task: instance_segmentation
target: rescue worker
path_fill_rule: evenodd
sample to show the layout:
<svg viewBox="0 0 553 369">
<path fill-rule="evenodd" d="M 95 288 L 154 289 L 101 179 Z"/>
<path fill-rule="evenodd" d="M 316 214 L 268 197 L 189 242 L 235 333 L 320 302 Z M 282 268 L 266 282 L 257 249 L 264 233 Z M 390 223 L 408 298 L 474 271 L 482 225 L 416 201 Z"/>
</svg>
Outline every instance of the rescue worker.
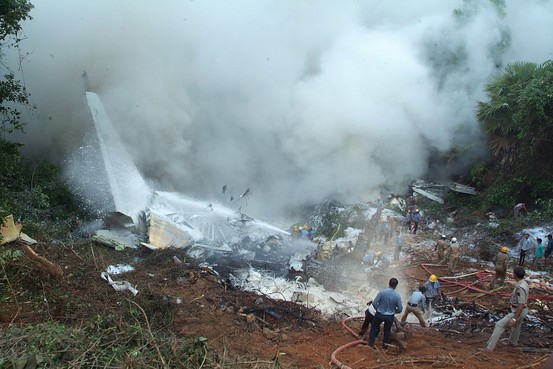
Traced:
<svg viewBox="0 0 553 369">
<path fill-rule="evenodd" d="M 396 247 L 394 250 L 394 260 L 397 261 L 399 260 L 399 257 L 402 250 L 403 244 L 403 238 L 401 234 L 400 230 L 397 230 L 396 241 Z"/>
<path fill-rule="evenodd" d="M 527 214 L 528 212 L 528 211 L 525 205 L 525 203 L 518 203 L 513 207 L 514 217 L 516 218 L 522 214 L 520 213 L 524 210 Z"/>
<path fill-rule="evenodd" d="M 549 257 L 553 252 L 553 238 L 551 234 L 548 234 L 547 236 L 548 242 L 546 246 L 544 257 L 544 263 L 547 263 L 547 260 Z"/>
<path fill-rule="evenodd" d="M 368 328 L 369 324 L 371 324 L 376 313 L 376 311 L 373 305 L 372 304 L 372 300 L 367 303 L 368 307 L 365 312 L 365 318 L 360 331 L 359 334 L 359 338 L 361 338 L 366 332 Z"/>
<path fill-rule="evenodd" d="M 436 242 L 435 251 L 437 251 L 438 260 L 438 264 L 445 262 L 445 251 L 447 248 L 446 239 L 446 235 L 442 234 L 440 239 Z"/>
<path fill-rule="evenodd" d="M 489 339 L 485 348 L 481 348 L 478 350 L 485 352 L 492 352 L 495 348 L 502 334 L 507 327 L 511 328 L 511 332 L 509 338 L 509 344 L 514 347 L 518 346 L 521 328 L 523 321 L 528 313 L 527 305 L 529 293 L 529 287 L 525 280 L 524 282 L 525 271 L 521 266 L 514 268 L 513 276 L 517 282 L 510 299 L 510 308 L 511 312 L 507 314 L 500 320 L 496 322 L 493 332 Z"/>
<path fill-rule="evenodd" d="M 424 295 L 426 291 L 426 286 L 420 286 L 412 292 L 410 299 L 409 299 L 404 313 L 401 319 L 401 324 L 405 326 L 408 315 L 412 313 L 416 316 L 419 322 L 422 327 L 426 327 L 426 323 L 423 316 L 425 312 L 426 299 Z"/>
<path fill-rule="evenodd" d="M 362 262 L 368 266 L 369 267 L 371 267 L 375 265 L 375 259 L 376 253 L 379 253 L 379 251 L 378 251 L 375 253 L 368 251 L 364 256 L 362 260 Z"/>
<path fill-rule="evenodd" d="M 409 231 L 409 233 L 411 233 L 412 227 L 413 213 L 412 215 L 411 210 L 407 210 L 407 212 L 405 216 L 406 220 L 406 222 L 405 223 Z"/>
<path fill-rule="evenodd" d="M 313 230 L 311 226 L 309 226 L 307 230 L 307 239 L 312 240 L 313 240 L 314 236 Z"/>
<path fill-rule="evenodd" d="M 381 236 L 384 244 L 387 244 L 392 231 L 390 226 L 387 222 L 385 217 L 381 217 L 380 230 Z"/>
<path fill-rule="evenodd" d="M 394 315 L 402 312 L 403 308 L 400 295 L 395 290 L 399 282 L 396 278 L 391 278 L 389 281 L 389 287 L 386 289 L 379 292 L 373 302 L 374 307 L 376 312 L 371 324 L 371 328 L 368 341 L 369 347 L 374 347 L 375 340 L 380 331 L 380 324 L 384 322 L 383 345 L 385 349 L 390 342 L 391 329 L 394 322 Z"/>
<path fill-rule="evenodd" d="M 520 252 L 519 259 L 519 266 L 523 266 L 526 258 L 527 252 L 533 248 L 533 245 L 528 233 L 525 233 L 519 243 Z"/>
<path fill-rule="evenodd" d="M 426 290 L 424 296 L 425 294 L 427 315 L 430 317 L 432 314 L 434 302 L 436 298 L 440 296 L 440 285 L 437 279 L 437 275 L 432 274 L 429 278 L 425 283 L 424 286 Z"/>
<path fill-rule="evenodd" d="M 375 254 L 375 265 L 376 267 L 385 268 L 389 266 L 390 265 L 390 261 L 388 259 L 385 255 L 383 255 L 381 251 L 376 251 Z"/>
<path fill-rule="evenodd" d="M 304 225 L 301 230 L 301 237 L 302 239 L 306 239 L 307 241 L 308 237 L 308 226 L 306 225 Z"/>
<path fill-rule="evenodd" d="M 507 252 L 508 251 L 507 247 L 503 246 L 498 253 L 495 258 L 495 275 L 490 283 L 491 289 L 495 288 L 496 281 L 499 281 L 500 286 L 504 285 L 509 259 Z"/>
<path fill-rule="evenodd" d="M 412 231 L 413 234 L 416 234 L 417 230 L 418 230 L 418 226 L 422 216 L 419 209 L 416 209 L 415 212 L 412 217 L 413 228 Z"/>
<path fill-rule="evenodd" d="M 450 244 L 449 249 L 449 254 L 448 271 L 451 275 L 452 274 L 454 273 L 458 262 L 460 250 L 459 244 L 457 242 L 457 238 L 453 237 Z"/>
<path fill-rule="evenodd" d="M 534 258 L 532 264 L 537 266 L 537 263 L 538 265 L 540 259 L 543 258 L 544 252 L 544 247 L 542 243 L 543 240 L 542 239 L 538 237 L 537 239 L 536 237 L 537 244 L 535 247 L 534 254 Z M 545 265 L 545 261 L 544 259 L 544 263 Z"/>
<path fill-rule="evenodd" d="M 290 234 L 292 240 L 299 239 L 301 237 L 301 233 L 299 229 L 299 226 L 295 225 L 292 228 L 291 236 Z"/>
</svg>

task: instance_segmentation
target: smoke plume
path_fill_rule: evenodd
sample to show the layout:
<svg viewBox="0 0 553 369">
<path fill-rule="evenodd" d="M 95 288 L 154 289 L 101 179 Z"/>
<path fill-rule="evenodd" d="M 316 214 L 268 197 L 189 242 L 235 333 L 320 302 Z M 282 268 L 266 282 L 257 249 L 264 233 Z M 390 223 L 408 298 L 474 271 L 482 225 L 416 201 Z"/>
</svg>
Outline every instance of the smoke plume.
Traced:
<svg viewBox="0 0 553 369">
<path fill-rule="evenodd" d="M 188 1 L 36 0 L 33 19 L 24 25 L 26 38 L 20 47 L 30 53 L 21 63 L 26 85 L 38 108 L 31 118 L 24 139 L 28 155 L 45 156 L 60 162 L 83 144 L 83 138 L 93 125 L 86 106 L 81 75 L 86 70 L 93 90 L 99 95 L 128 150 L 142 174 L 161 189 L 179 191 L 201 199 L 219 198 L 223 184 L 228 186 L 224 202 L 251 188 L 251 196 L 240 205 L 253 213 L 274 216 L 306 203 L 316 203 L 329 196 L 346 202 L 374 199 L 380 188 L 401 192 L 415 178 L 429 175 L 429 160 L 457 145 L 469 146 L 470 159 L 484 154 L 483 141 L 474 118 L 475 102 L 485 98 L 481 87 L 507 63 L 522 60 L 540 63 L 552 57 L 553 2 L 532 0 L 522 2 L 480 1 L 277 1 Z M 447 167 L 440 174 L 447 178 Z"/>
</svg>

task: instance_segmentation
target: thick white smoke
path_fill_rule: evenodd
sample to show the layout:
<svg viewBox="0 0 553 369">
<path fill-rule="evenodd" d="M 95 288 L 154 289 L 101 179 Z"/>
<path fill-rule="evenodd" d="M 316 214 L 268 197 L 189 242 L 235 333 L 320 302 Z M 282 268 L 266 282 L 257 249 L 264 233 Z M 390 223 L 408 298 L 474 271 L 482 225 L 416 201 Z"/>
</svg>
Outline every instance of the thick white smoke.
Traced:
<svg viewBox="0 0 553 369">
<path fill-rule="evenodd" d="M 317 202 L 330 195 L 344 201 L 371 200 L 381 186 L 400 191 L 413 179 L 427 174 L 430 156 L 448 151 L 453 145 L 479 142 L 479 134 L 473 115 L 476 100 L 483 99 L 482 85 L 506 63 L 517 60 L 541 62 L 551 57 L 553 47 L 548 39 L 553 27 L 553 5 L 551 1 L 507 2 L 505 17 L 490 1 L 281 1 L 191 1 L 35 0 L 32 20 L 24 25 L 27 38 L 21 46 L 32 53 L 23 62 L 26 83 L 38 108 L 25 138 L 28 150 L 60 159 L 80 144 L 85 131 L 92 127 L 84 97 L 81 73 L 86 69 L 93 90 L 98 93 L 141 172 L 165 189 L 176 190 L 202 198 L 218 197 L 224 184 L 235 198 L 249 186 L 253 193 L 243 206 L 254 213 L 274 214 L 306 202 Z M 478 144 L 470 149 L 479 154 Z"/>
</svg>

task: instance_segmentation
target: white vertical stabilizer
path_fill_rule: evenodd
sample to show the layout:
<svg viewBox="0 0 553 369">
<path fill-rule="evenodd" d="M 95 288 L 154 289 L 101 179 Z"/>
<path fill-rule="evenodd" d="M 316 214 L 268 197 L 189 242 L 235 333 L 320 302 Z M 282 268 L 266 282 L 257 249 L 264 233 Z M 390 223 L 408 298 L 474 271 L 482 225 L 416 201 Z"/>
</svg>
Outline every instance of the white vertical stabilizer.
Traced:
<svg viewBox="0 0 553 369">
<path fill-rule="evenodd" d="M 118 134 L 115 130 L 111 121 L 105 110 L 101 101 L 96 93 L 87 91 L 86 96 L 89 107 L 91 111 L 97 134 L 109 184 L 115 207 L 115 211 L 121 212 L 130 216 L 135 220 L 140 211 L 144 210 L 147 206 L 151 198 L 152 192 L 147 184 L 146 184 L 120 139 Z"/>
</svg>

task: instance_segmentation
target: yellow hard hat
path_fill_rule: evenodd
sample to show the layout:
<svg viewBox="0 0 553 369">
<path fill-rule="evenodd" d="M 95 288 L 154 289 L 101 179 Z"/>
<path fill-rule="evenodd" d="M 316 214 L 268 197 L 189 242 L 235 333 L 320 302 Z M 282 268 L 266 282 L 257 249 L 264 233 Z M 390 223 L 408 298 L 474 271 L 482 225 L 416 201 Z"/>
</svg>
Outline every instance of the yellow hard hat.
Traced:
<svg viewBox="0 0 553 369">
<path fill-rule="evenodd" d="M 437 277 L 436 275 L 432 275 L 429 277 L 429 281 L 431 282 L 435 282 L 437 281 Z"/>
<path fill-rule="evenodd" d="M 501 252 L 506 253 L 508 251 L 507 246 L 506 248 L 505 246 L 501 248 Z"/>
<path fill-rule="evenodd" d="M 381 255 L 381 251 L 376 251 L 375 254 L 375 256 L 377 256 Z"/>
<path fill-rule="evenodd" d="M 300 228 L 296 225 L 294 226 L 293 227 L 294 230 L 298 230 Z"/>
<path fill-rule="evenodd" d="M 305 229 L 308 229 L 308 226 L 306 225 L 304 225 L 303 228 L 303 229 L 307 230 Z"/>
</svg>

